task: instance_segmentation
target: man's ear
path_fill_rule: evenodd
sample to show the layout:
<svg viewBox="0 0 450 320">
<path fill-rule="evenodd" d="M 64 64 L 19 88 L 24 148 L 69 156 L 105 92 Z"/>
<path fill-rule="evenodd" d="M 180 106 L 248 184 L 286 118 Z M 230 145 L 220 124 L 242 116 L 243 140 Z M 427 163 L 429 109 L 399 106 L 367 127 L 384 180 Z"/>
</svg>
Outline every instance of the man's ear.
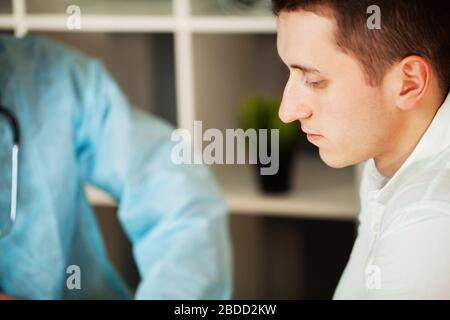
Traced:
<svg viewBox="0 0 450 320">
<path fill-rule="evenodd" d="M 398 85 L 395 94 L 395 98 L 397 107 L 403 110 L 408 110 L 416 106 L 419 101 L 423 98 L 429 84 L 430 74 L 431 70 L 428 62 L 420 56 L 408 56 L 399 63 L 397 67 L 397 75 Z"/>
</svg>

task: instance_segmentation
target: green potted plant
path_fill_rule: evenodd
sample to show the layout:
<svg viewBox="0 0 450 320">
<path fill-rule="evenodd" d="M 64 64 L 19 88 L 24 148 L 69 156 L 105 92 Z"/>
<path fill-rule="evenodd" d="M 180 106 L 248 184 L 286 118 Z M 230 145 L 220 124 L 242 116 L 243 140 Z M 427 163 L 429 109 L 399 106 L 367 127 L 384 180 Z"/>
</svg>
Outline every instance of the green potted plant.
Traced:
<svg viewBox="0 0 450 320">
<path fill-rule="evenodd" d="M 265 166 L 258 160 L 256 167 L 258 173 L 261 189 L 266 192 L 273 193 L 280 193 L 288 191 L 291 185 L 291 181 L 292 163 L 300 142 L 305 142 L 305 136 L 300 129 L 299 122 L 294 122 L 286 124 L 281 121 L 278 116 L 278 111 L 281 100 L 273 98 L 260 96 L 249 96 L 243 99 L 238 118 L 239 125 L 243 130 L 253 129 L 257 130 L 264 129 L 270 130 L 275 129 L 279 129 L 279 169 L 277 173 L 273 175 L 260 175 L 260 168 Z M 271 147 L 272 143 L 270 134 L 268 134 L 267 147 L 269 154 L 272 152 Z M 259 149 L 259 140 L 258 142 L 258 151 Z"/>
</svg>

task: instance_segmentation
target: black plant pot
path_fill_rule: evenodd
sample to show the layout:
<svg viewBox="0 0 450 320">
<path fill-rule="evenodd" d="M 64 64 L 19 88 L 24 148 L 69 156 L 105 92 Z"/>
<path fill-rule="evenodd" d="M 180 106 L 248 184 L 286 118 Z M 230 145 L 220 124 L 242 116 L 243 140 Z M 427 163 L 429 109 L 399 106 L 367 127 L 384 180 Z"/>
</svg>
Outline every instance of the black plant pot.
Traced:
<svg viewBox="0 0 450 320">
<path fill-rule="evenodd" d="M 292 164 L 294 156 L 294 150 L 282 152 L 281 151 L 279 161 L 279 169 L 277 173 L 273 175 L 262 175 L 260 169 L 266 167 L 270 167 L 270 165 L 264 165 L 258 162 L 255 166 L 256 172 L 259 178 L 259 185 L 262 191 L 268 193 L 279 194 L 284 193 L 290 190 L 291 186 L 291 182 Z"/>
</svg>

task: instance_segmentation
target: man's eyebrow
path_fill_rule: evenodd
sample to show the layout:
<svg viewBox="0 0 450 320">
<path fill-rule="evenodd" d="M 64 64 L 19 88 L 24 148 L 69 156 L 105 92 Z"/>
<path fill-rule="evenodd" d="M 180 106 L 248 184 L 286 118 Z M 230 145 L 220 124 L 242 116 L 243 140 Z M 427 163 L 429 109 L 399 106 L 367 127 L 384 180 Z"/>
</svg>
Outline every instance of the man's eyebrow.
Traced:
<svg viewBox="0 0 450 320">
<path fill-rule="evenodd" d="M 305 73 L 322 73 L 317 69 L 300 65 L 296 64 L 291 64 L 290 66 L 291 68 L 300 70 Z"/>
</svg>

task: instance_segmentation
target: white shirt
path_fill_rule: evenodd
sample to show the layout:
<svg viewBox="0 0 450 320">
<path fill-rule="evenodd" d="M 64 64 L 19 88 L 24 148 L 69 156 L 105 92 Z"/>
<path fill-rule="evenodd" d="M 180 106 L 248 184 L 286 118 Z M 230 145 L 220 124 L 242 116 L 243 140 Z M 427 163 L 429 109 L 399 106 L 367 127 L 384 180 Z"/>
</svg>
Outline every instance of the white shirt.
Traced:
<svg viewBox="0 0 450 320">
<path fill-rule="evenodd" d="M 359 220 L 358 234 L 349 260 L 334 295 L 334 299 L 450 299 L 450 95 L 449 95 L 413 152 L 393 177 L 389 180 L 378 173 L 373 159 L 367 161 L 363 173 L 360 191 L 361 209 Z"/>
</svg>

